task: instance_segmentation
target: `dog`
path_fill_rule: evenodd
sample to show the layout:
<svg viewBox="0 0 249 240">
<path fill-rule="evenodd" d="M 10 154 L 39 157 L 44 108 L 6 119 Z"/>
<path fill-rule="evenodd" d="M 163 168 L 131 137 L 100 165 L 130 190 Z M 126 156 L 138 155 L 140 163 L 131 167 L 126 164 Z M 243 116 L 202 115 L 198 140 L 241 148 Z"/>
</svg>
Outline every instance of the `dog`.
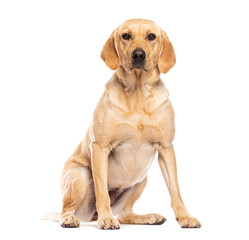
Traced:
<svg viewBox="0 0 249 240">
<path fill-rule="evenodd" d="M 125 22 L 115 29 L 105 44 L 101 53 L 101 58 L 109 68 L 116 71 L 106 84 L 105 90 L 95 109 L 92 122 L 83 140 L 77 147 L 70 158 L 66 161 L 62 172 L 61 183 L 63 202 L 62 212 L 46 218 L 59 221 L 60 225 L 67 228 L 80 227 L 80 221 L 97 221 L 98 229 L 119 229 L 121 224 L 162 224 L 167 220 L 159 214 L 136 215 L 133 211 L 133 205 L 143 192 L 147 182 L 147 172 L 157 152 L 158 154 L 158 161 L 171 197 L 171 205 L 175 213 L 176 219 L 182 228 L 201 228 L 200 222 L 189 214 L 181 198 L 178 184 L 175 154 L 172 143 L 175 134 L 174 111 L 169 98 L 169 94 L 164 84 L 160 78 L 160 73 L 166 74 L 175 64 L 176 60 L 174 49 L 166 33 L 160 27 L 150 20 L 134 19 Z"/>
</svg>

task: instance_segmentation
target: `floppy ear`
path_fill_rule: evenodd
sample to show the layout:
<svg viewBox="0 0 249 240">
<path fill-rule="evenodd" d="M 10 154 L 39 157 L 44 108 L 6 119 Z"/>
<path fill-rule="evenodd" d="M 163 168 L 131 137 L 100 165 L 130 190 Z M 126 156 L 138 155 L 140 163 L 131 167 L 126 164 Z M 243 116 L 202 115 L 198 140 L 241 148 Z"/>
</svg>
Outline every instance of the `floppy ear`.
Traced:
<svg viewBox="0 0 249 240">
<path fill-rule="evenodd" d="M 110 69 L 115 70 L 119 67 L 119 58 L 116 50 L 115 43 L 116 40 L 115 35 L 115 31 L 116 33 L 115 29 L 103 47 L 101 54 L 101 58 Z"/>
<path fill-rule="evenodd" d="M 171 42 L 170 42 L 168 37 L 164 31 L 162 33 L 162 47 L 158 62 L 159 71 L 162 73 L 166 73 L 174 66 L 176 61 L 176 57 L 175 54 L 174 49 Z"/>
</svg>

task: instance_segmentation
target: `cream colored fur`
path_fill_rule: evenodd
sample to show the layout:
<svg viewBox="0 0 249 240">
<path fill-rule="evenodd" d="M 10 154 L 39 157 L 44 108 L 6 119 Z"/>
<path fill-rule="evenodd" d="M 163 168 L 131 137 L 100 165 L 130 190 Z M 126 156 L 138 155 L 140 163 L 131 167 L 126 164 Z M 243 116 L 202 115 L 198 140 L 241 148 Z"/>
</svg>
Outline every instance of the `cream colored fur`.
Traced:
<svg viewBox="0 0 249 240">
<path fill-rule="evenodd" d="M 162 224 L 166 219 L 158 214 L 137 215 L 133 213 L 132 207 L 141 194 L 147 182 L 147 173 L 157 151 L 160 167 L 171 196 L 171 203 L 177 220 L 181 227 L 201 227 L 199 221 L 191 216 L 186 209 L 181 198 L 177 180 L 176 163 L 172 142 L 174 138 L 175 129 L 173 108 L 169 99 L 169 94 L 164 84 L 160 78 L 160 73 L 167 73 L 175 64 L 175 55 L 173 47 L 165 32 L 153 22 L 148 20 L 134 19 L 125 22 L 115 29 L 103 48 L 101 55 L 107 66 L 116 71 L 106 85 L 105 90 L 95 109 L 92 123 L 87 132 L 85 137 L 65 164 L 61 180 L 63 199 L 63 209 L 58 220 L 58 215 L 54 215 L 62 227 L 78 227 L 81 220 L 87 221 L 98 220 L 98 227 L 102 229 L 116 229 L 120 227 L 119 223 L 134 224 Z M 146 61 L 144 69 L 131 69 L 131 52 L 136 48 L 142 48 L 146 53 Z M 150 32 L 156 35 L 156 40 L 149 41 L 147 36 Z M 124 40 L 121 35 L 128 32 L 131 36 L 131 40 Z M 118 214 L 118 219 L 113 217 Z"/>
</svg>

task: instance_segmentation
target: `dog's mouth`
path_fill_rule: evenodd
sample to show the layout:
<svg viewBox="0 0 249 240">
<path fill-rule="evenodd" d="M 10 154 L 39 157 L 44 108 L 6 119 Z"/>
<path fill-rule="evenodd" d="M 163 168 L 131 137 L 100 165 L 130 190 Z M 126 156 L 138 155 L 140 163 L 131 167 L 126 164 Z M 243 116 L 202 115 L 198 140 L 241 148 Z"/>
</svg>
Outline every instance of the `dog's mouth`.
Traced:
<svg viewBox="0 0 249 240">
<path fill-rule="evenodd" d="M 135 69 L 140 69 L 146 72 L 148 71 L 147 68 L 143 65 L 145 64 L 133 64 L 131 68 L 130 67 L 130 71 L 133 71 Z"/>
</svg>

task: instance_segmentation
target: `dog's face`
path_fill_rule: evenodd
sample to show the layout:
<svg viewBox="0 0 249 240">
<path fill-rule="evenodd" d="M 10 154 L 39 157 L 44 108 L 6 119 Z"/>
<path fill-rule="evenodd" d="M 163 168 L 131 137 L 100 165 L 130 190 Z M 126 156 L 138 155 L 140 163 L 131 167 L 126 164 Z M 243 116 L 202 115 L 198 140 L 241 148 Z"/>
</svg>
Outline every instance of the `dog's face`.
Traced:
<svg viewBox="0 0 249 240">
<path fill-rule="evenodd" d="M 148 20 L 137 19 L 133 19 L 125 22 L 115 29 L 110 37 L 105 44 L 101 53 L 101 58 L 105 61 L 106 65 L 112 69 L 112 70 L 116 70 L 120 65 L 124 68 L 126 72 L 131 72 L 135 69 L 141 69 L 147 72 L 158 66 L 160 72 L 165 73 L 169 71 L 173 67 L 175 63 L 175 55 L 173 47 L 166 34 L 163 30 L 153 22 Z"/>
</svg>

